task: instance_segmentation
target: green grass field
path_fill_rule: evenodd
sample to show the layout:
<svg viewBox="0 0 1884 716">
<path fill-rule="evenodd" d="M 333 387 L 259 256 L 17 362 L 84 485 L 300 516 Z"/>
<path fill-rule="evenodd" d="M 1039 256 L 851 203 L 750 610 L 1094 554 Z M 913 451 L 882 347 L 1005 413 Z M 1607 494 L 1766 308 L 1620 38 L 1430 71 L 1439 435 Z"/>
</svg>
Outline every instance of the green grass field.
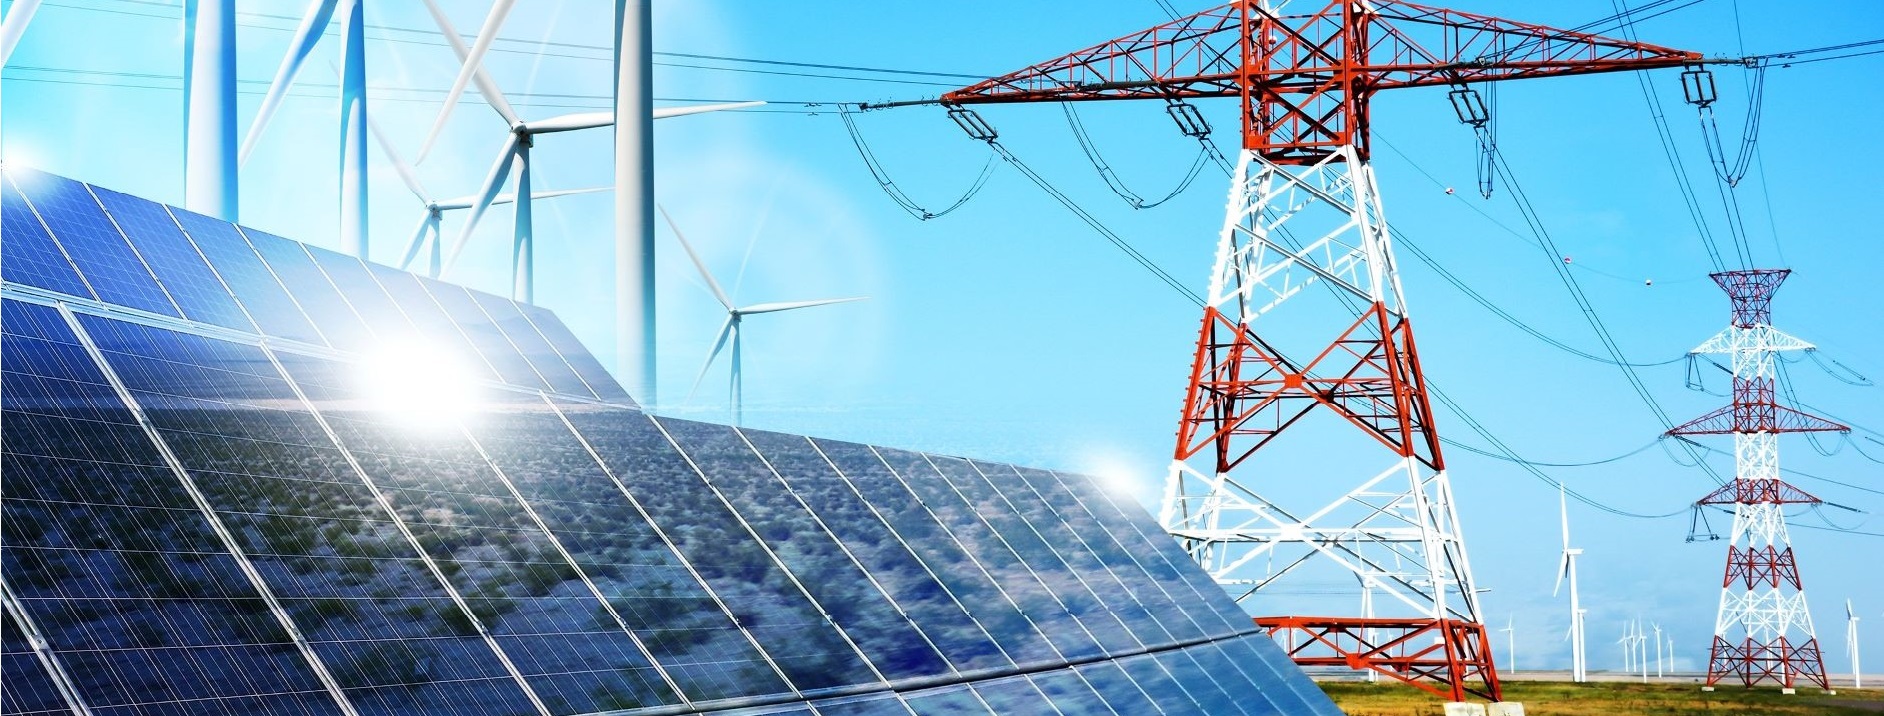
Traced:
<svg viewBox="0 0 1884 716">
<path fill-rule="evenodd" d="M 1777 688 L 1765 687 L 1752 690 L 1725 688 L 1709 694 L 1690 684 L 1590 683 L 1504 681 L 1505 699 L 1524 703 L 1527 716 L 1878 716 L 1884 713 L 1884 690 L 1841 690 L 1833 697 L 1803 687 L 1796 695 L 1781 695 Z M 1338 682 L 1325 682 L 1320 685 L 1349 716 L 1443 716 L 1442 701 L 1405 685 Z"/>
</svg>

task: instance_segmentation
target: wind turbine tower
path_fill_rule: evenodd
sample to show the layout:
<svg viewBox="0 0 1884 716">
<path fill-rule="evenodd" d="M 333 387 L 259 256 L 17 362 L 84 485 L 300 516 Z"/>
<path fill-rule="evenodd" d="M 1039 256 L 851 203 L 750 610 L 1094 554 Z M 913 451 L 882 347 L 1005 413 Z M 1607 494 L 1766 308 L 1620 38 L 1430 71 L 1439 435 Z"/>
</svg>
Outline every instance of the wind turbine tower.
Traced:
<svg viewBox="0 0 1884 716">
<path fill-rule="evenodd" d="M 1775 329 L 1770 323 L 1772 294 L 1791 272 L 1783 268 L 1726 271 L 1710 275 L 1732 300 L 1733 323 L 1691 353 L 1730 355 L 1733 375 L 1733 403 L 1668 431 L 1670 436 L 1733 435 L 1735 445 L 1736 479 L 1696 502 L 1695 509 L 1731 506 L 1734 520 L 1718 609 L 1705 689 L 1710 690 L 1723 679 L 1734 679 L 1749 687 L 1765 681 L 1777 682 L 1789 694 L 1800 678 L 1830 691 L 1783 513 L 1788 504 L 1817 505 L 1823 501 L 1782 481 L 1779 476 L 1778 436 L 1790 432 L 1849 432 L 1848 427 L 1776 403 L 1776 358 L 1781 351 L 1811 350 L 1813 345 Z"/>
<path fill-rule="evenodd" d="M 368 183 L 367 172 L 368 127 L 363 10 L 364 0 L 313 0 L 299 27 L 261 105 L 234 163 L 246 162 L 276 111 L 291 89 L 308 58 L 338 13 L 343 19 L 340 73 L 340 142 L 339 243 L 341 251 L 368 261 Z M 232 203 L 235 178 L 233 164 L 227 178 Z M 196 131 L 192 128 L 190 149 L 192 160 L 197 150 Z M 233 0 L 198 0 L 205 3 L 233 5 Z M 192 95 L 192 124 L 197 109 Z"/>
<path fill-rule="evenodd" d="M 1855 615 L 1850 599 L 1846 600 L 1847 624 L 1846 644 L 1853 676 L 1853 689 L 1862 689 L 1861 666 L 1860 662 L 1858 624 L 1860 618 Z"/>
<path fill-rule="evenodd" d="M 1571 548 L 1567 512 L 1566 490 L 1560 482 L 1560 520 L 1563 545 L 1556 582 L 1551 596 L 1555 597 L 1567 576 L 1569 589 L 1570 625 L 1569 634 L 1572 644 L 1572 681 L 1579 684 L 1586 681 L 1586 668 L 1584 619 L 1585 611 L 1580 607 L 1576 562 L 1576 558 L 1582 554 L 1582 548 Z"/>
<path fill-rule="evenodd" d="M 238 221 L 238 156 L 236 150 L 236 57 L 234 0 L 186 0 L 184 7 L 184 99 L 186 107 L 185 164 L 185 209 L 231 222 Z"/>
</svg>

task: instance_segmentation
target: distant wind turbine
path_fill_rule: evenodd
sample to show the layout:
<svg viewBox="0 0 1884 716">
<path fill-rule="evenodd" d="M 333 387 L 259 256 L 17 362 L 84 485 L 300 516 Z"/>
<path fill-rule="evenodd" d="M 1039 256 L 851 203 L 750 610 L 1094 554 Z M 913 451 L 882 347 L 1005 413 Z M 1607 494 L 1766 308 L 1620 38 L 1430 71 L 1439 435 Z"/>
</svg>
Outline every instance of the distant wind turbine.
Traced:
<svg viewBox="0 0 1884 716">
<path fill-rule="evenodd" d="M 1856 616 L 1849 598 L 1846 603 L 1847 618 L 1848 622 L 1846 644 L 1854 680 L 1854 689 L 1862 689 L 1858 628 L 1859 617 Z"/>
<path fill-rule="evenodd" d="M 421 203 L 425 212 L 398 265 L 401 270 L 407 270 L 421 250 L 428 249 L 428 276 L 437 278 L 442 270 L 441 246 L 442 238 L 440 225 L 444 212 L 470 208 L 478 197 L 469 196 L 440 200 L 434 198 L 419 181 L 412 167 L 401 158 L 378 125 L 369 118 L 368 125 L 372 133 L 405 185 Z M 533 192 L 531 196 L 535 199 L 610 191 L 610 187 L 589 188 Z M 515 200 L 515 194 L 500 194 L 492 201 L 493 205 L 510 203 Z"/>
<path fill-rule="evenodd" d="M 1508 615 L 1507 625 L 1504 629 L 1498 630 L 1507 634 L 1507 662 L 1509 672 L 1514 674 L 1518 671 L 1516 670 L 1517 662 L 1515 654 L 1515 635 L 1512 615 Z"/>
<path fill-rule="evenodd" d="M 444 260 L 444 270 L 450 270 L 487 209 L 493 204 L 514 168 L 517 174 L 513 235 L 512 298 L 527 303 L 533 303 L 533 265 L 534 249 L 530 151 L 538 135 L 612 126 L 616 120 L 612 111 L 572 113 L 535 121 L 521 120 L 480 63 L 513 6 L 515 0 L 497 0 L 473 44 L 468 49 L 434 0 L 426 0 L 427 9 L 463 65 L 419 153 L 418 162 L 424 162 L 467 85 L 475 82 L 484 100 L 506 123 L 509 137 L 472 205 L 468 219 Z M 656 118 L 752 106 L 762 102 L 742 102 L 657 110 L 653 113 Z"/>
<path fill-rule="evenodd" d="M 1581 683 L 1587 681 L 1586 672 L 1584 610 L 1580 607 L 1576 563 L 1576 557 L 1582 553 L 1581 548 L 1571 548 L 1567 512 L 1566 490 L 1560 481 L 1560 519 L 1562 538 L 1562 549 L 1556 584 L 1553 588 L 1552 597 L 1556 596 L 1567 575 L 1569 583 L 1570 621 L 1569 636 L 1572 642 L 1572 682 Z"/>
<path fill-rule="evenodd" d="M 689 394 L 696 391 L 717 357 L 731 339 L 730 398 L 733 425 L 740 425 L 743 415 L 743 383 L 741 337 L 741 325 L 745 316 L 786 311 L 863 300 L 867 297 L 855 297 L 801 301 L 760 303 L 742 307 L 737 306 L 712 275 L 700 257 L 664 208 L 658 208 L 661 214 L 716 299 L 727 312 L 727 316 Z"/>
<path fill-rule="evenodd" d="M 1664 677 L 1664 654 L 1662 636 L 1662 630 L 1658 623 L 1653 623 L 1653 630 L 1655 634 L 1656 657 L 1655 664 L 1657 678 Z"/>
</svg>

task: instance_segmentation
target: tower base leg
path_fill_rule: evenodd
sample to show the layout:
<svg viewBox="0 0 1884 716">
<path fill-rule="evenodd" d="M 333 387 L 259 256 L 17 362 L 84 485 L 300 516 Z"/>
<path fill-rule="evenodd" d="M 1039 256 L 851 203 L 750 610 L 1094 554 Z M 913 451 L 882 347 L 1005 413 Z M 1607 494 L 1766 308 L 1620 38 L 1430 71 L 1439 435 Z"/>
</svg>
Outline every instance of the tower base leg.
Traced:
<svg viewBox="0 0 1884 716">
<path fill-rule="evenodd" d="M 1768 682 L 1782 686 L 1782 693 L 1792 693 L 1797 683 L 1802 681 L 1828 691 L 1831 687 L 1823 671 L 1821 653 L 1815 638 L 1795 646 L 1783 637 L 1765 644 L 1748 639 L 1736 645 L 1718 636 L 1714 640 L 1706 684 L 1711 687 L 1725 680 L 1739 681 L 1743 686 L 1749 687 Z"/>
<path fill-rule="evenodd" d="M 1503 700 L 1484 625 L 1456 620 L 1282 616 L 1253 619 L 1284 647 L 1293 661 L 1300 666 L 1340 667 L 1383 674 L 1452 702 L 1463 702 L 1469 695 L 1495 702 Z"/>
</svg>

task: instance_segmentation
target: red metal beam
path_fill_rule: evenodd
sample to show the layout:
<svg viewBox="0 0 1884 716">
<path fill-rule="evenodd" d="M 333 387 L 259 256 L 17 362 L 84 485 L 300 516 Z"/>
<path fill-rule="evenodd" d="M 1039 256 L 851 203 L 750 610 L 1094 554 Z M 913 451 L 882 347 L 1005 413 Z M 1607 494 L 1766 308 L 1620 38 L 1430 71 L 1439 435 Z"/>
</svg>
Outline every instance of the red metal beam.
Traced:
<svg viewBox="0 0 1884 716">
<path fill-rule="evenodd" d="M 1368 104 L 1373 93 L 1388 89 L 1674 67 L 1702 62 L 1701 54 L 1590 34 L 1390 0 L 1365 5 L 1336 0 L 1311 13 L 1275 15 L 1264 10 L 1260 0 L 1239 0 L 947 93 L 941 102 L 955 105 L 1022 102 L 1237 97 L 1242 100 L 1244 145 L 1279 163 L 1311 164 L 1350 144 L 1368 155 Z"/>
</svg>

